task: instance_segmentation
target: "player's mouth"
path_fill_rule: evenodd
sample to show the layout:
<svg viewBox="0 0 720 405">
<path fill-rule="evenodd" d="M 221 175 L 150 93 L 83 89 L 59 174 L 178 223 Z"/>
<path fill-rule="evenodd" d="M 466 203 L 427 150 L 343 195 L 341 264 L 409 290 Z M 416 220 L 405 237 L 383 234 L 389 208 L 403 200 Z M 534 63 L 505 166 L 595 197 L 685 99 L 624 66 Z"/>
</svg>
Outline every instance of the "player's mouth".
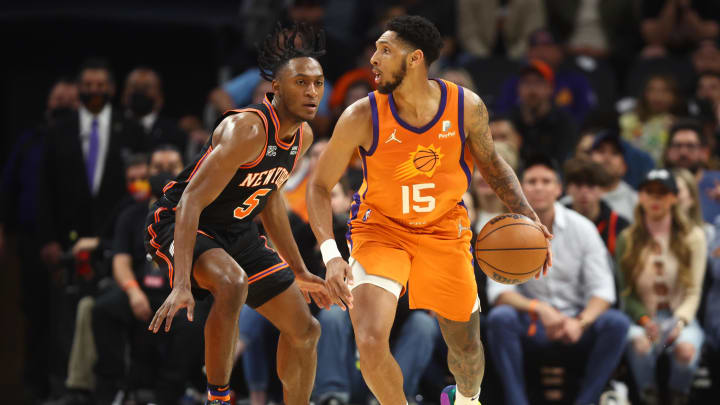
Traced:
<svg viewBox="0 0 720 405">
<path fill-rule="evenodd" d="M 379 70 L 373 69 L 374 77 L 374 79 L 375 83 L 379 83 L 381 79 L 382 74 Z"/>
<path fill-rule="evenodd" d="M 318 104 L 316 103 L 304 103 L 303 106 L 304 107 L 309 110 L 315 112 L 313 111 L 317 110 Z"/>
</svg>

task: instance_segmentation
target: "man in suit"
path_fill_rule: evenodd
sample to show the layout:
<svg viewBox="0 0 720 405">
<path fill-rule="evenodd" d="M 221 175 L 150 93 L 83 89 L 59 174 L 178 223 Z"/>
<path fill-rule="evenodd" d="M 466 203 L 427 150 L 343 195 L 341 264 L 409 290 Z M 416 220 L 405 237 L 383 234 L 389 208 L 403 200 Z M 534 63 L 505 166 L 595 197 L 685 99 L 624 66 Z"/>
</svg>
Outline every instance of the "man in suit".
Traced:
<svg viewBox="0 0 720 405">
<path fill-rule="evenodd" d="M 147 150 L 152 150 L 161 145 L 173 145 L 182 151 L 186 150 L 187 136 L 178 126 L 176 121 L 161 114 L 164 103 L 164 96 L 162 88 L 162 80 L 157 72 L 147 67 L 138 67 L 130 72 L 126 80 L 122 100 L 127 116 L 137 121 L 144 128 L 143 147 Z"/>
<path fill-rule="evenodd" d="M 116 92 L 112 73 L 103 60 L 88 60 L 81 68 L 78 78 L 78 86 L 81 103 L 79 110 L 54 126 L 48 133 L 41 172 L 39 208 L 41 257 L 46 264 L 57 265 L 63 251 L 70 249 L 75 253 L 94 250 L 99 242 L 98 235 L 111 219 L 112 208 L 126 193 L 124 173 L 124 158 L 132 151 L 142 150 L 142 129 L 138 124 L 127 119 L 120 112 L 113 110 L 110 101 Z"/>
</svg>

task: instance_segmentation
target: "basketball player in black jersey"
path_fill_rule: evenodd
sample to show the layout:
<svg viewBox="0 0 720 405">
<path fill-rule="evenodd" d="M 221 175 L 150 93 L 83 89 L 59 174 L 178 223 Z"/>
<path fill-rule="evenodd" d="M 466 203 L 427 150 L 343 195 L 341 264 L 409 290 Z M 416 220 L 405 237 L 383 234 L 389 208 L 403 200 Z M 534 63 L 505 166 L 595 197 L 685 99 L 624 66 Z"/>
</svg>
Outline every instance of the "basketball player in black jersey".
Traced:
<svg viewBox="0 0 720 405">
<path fill-rule="evenodd" d="M 146 247 L 155 260 L 169 268 L 172 291 L 149 324 L 149 329 L 156 333 L 165 321 L 165 331 L 169 331 L 174 316 L 181 308 L 187 308 L 187 318 L 192 322 L 194 302 L 191 286 L 209 291 L 215 299 L 205 326 L 205 349 L 209 404 L 229 404 L 229 382 L 241 306 L 245 302 L 271 321 L 281 332 L 277 355 L 278 374 L 283 384 L 285 404 L 308 404 L 316 369 L 316 347 L 320 332 L 319 323 L 311 316 L 307 304 L 312 296 L 319 306 L 329 308 L 331 302 L 322 279 L 309 273 L 302 260 L 290 228 L 283 197 L 279 192 L 296 163 L 312 143 L 312 132 L 306 121 L 313 119 L 323 95 L 323 71 L 316 58 L 324 53 L 324 35 L 308 27 L 297 25 L 290 29 L 277 28 L 265 41 L 258 59 L 263 78 L 272 81 L 274 94 L 267 94 L 263 102 L 225 113 L 197 158 L 174 181 L 169 183 L 148 217 Z M 253 218 L 258 215 L 278 251 L 274 251 L 259 233 Z"/>
</svg>

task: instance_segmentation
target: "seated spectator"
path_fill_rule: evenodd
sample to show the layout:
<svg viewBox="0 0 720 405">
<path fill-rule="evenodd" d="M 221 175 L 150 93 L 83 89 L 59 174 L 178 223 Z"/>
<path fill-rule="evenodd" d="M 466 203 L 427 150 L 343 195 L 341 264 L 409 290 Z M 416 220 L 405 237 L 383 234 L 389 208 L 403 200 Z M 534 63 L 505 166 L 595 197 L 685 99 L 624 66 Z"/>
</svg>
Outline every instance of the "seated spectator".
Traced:
<svg viewBox="0 0 720 405">
<path fill-rule="evenodd" d="M 622 114 L 618 120 L 622 138 L 651 155 L 657 164 L 661 162 L 663 149 L 667 139 L 669 129 L 675 117 L 680 111 L 680 106 L 682 99 L 674 79 L 669 76 L 659 74 L 648 77 L 636 107 L 633 111 Z"/>
<path fill-rule="evenodd" d="M 536 0 L 513 0 L 504 2 L 499 0 L 460 0 L 457 5 L 457 13 L 458 39 L 463 50 L 476 57 L 488 57 L 493 55 L 499 47 L 507 56 L 513 59 L 520 59 L 525 56 L 529 36 L 536 30 L 546 26 L 544 1 Z"/>
<path fill-rule="evenodd" d="M 517 163 L 516 165 L 511 165 L 515 170 L 520 166 L 519 153 L 522 147 L 523 140 L 521 135 L 517 130 L 511 120 L 505 117 L 495 117 L 490 120 L 489 125 L 493 140 L 495 144 L 501 143 L 505 144 L 514 152 Z"/>
<path fill-rule="evenodd" d="M 616 132 L 609 130 L 598 133 L 591 147 L 590 158 L 604 167 L 609 175 L 609 180 L 603 187 L 603 199 L 610 207 L 614 211 L 624 218 L 629 221 L 633 218 L 633 211 L 637 201 L 637 194 L 635 190 L 622 180 L 626 173 L 628 166 L 627 161 L 624 157 L 623 145 Z"/>
<path fill-rule="evenodd" d="M 594 107 L 596 100 L 594 93 L 586 77 L 581 73 L 571 69 L 567 69 L 562 66 L 565 56 L 561 45 L 547 29 L 540 29 L 531 34 L 526 59 L 532 63 L 536 60 L 544 62 L 553 73 L 553 79 L 549 80 L 550 86 L 552 103 L 571 117 L 576 125 L 582 124 L 589 111 Z M 503 114 L 509 113 L 515 107 L 522 103 L 519 86 L 522 73 L 518 76 L 508 79 L 505 83 L 497 104 L 497 112 Z"/>
<path fill-rule="evenodd" d="M 720 31 L 720 6 L 715 2 L 688 0 L 643 0 L 642 5 L 642 14 L 641 33 L 647 45 L 643 52 L 643 56 L 648 57 L 662 56 L 669 52 L 681 54 L 690 49 L 697 41 L 707 38 L 718 38 Z"/>
<path fill-rule="evenodd" d="M 79 301 L 76 313 L 72 345 L 67 366 L 67 378 L 65 382 L 66 394 L 60 399 L 59 404 L 88 404 L 93 402 L 92 394 L 95 390 L 96 384 L 93 368 L 97 360 L 97 353 L 94 336 L 92 329 L 92 314 L 95 303 L 95 298 L 91 296 L 86 296 Z M 146 155 L 138 154 L 130 157 L 126 169 L 126 182 L 128 190 L 132 197 L 119 203 L 118 210 L 121 218 L 126 219 L 122 214 L 132 206 L 145 206 L 150 196 L 150 185 L 148 181 L 148 159 Z M 117 245 L 117 232 L 110 241 L 104 241 L 105 244 Z M 113 246 L 113 255 L 117 250 L 117 246 Z M 119 228 L 128 225 L 120 223 Z M 99 238 L 92 238 L 100 244 Z M 77 250 L 74 254 L 80 254 Z"/>
<path fill-rule="evenodd" d="M 679 209 L 686 217 L 693 226 L 697 226 L 703 229 L 709 247 L 714 240 L 715 236 L 715 229 L 713 225 L 704 221 L 700 204 L 699 190 L 697 186 L 696 178 L 689 170 L 678 168 L 671 171 L 674 176 L 677 184 L 678 190 L 677 196 Z"/>
<path fill-rule="evenodd" d="M 567 195 L 572 199 L 566 206 L 583 215 L 594 223 L 610 254 L 614 255 L 617 237 L 630 223 L 614 211 L 601 199 L 603 192 L 602 187 L 607 183 L 609 177 L 603 166 L 593 161 L 580 158 L 574 158 L 567 161 L 564 168 L 564 177 Z"/>
<path fill-rule="evenodd" d="M 97 298 L 92 313 L 92 327 L 97 353 L 97 363 L 95 369 L 97 380 L 97 404 L 110 404 L 119 388 L 133 389 L 144 383 L 157 390 L 157 400 L 161 403 L 176 403 L 184 391 L 184 385 L 194 358 L 200 359 L 201 353 L 194 353 L 187 347 L 198 347 L 198 344 L 188 344 L 187 339 L 200 338 L 201 329 L 187 321 L 184 316 L 178 316 L 173 323 L 173 333 L 157 335 L 147 334 L 146 327 L 152 315 L 162 304 L 170 291 L 167 269 L 159 268 L 153 261 L 148 261 L 144 245 L 145 233 L 145 219 L 149 212 L 150 205 L 147 200 L 128 207 L 119 217 L 115 236 L 114 255 L 112 259 L 113 276 L 117 284 Z M 155 150 L 150 158 L 149 171 L 153 200 L 162 194 L 162 189 L 167 182 L 179 174 L 183 168 L 181 153 L 173 146 L 164 146 Z M 125 347 L 135 334 L 134 330 L 140 330 L 143 343 L 162 347 L 161 364 L 151 364 L 162 368 L 151 381 L 138 381 L 139 371 L 135 366 L 139 363 L 145 363 L 153 361 L 140 355 L 142 344 L 132 344 L 131 358 L 133 362 L 131 369 L 135 373 L 129 373 L 125 365 Z"/>
<path fill-rule="evenodd" d="M 699 191 L 700 208 L 705 222 L 714 223 L 715 218 L 720 214 L 720 193 L 717 188 L 720 181 L 720 172 L 707 170 L 710 152 L 701 128 L 697 121 L 689 120 L 679 120 L 670 130 L 670 135 L 665 150 L 664 158 L 666 167 L 671 169 L 680 168 L 686 169 L 694 174 Z"/>
<path fill-rule="evenodd" d="M 539 60 L 531 60 L 521 71 L 517 87 L 518 103 L 510 117 L 516 129 L 522 136 L 521 159 L 536 152 L 545 154 L 562 163 L 570 154 L 576 142 L 577 132 L 573 119 L 564 111 L 558 108 L 554 103 L 552 97 L 554 78 L 553 70 L 545 63 Z"/>
<path fill-rule="evenodd" d="M 553 265 L 547 275 L 518 285 L 507 285 L 488 280 L 488 298 L 495 306 L 488 315 L 487 332 L 491 356 L 502 381 L 505 394 L 505 403 L 516 405 L 528 404 L 523 367 L 524 352 L 549 349 L 564 347 L 580 354 L 585 353 L 587 358 L 577 397 L 571 401 L 575 404 L 596 404 L 605 385 L 623 354 L 629 322 L 626 316 L 619 311 L 610 308 L 616 298 L 614 281 L 608 255 L 594 224 L 586 218 L 556 202 L 562 191 L 559 176 L 548 158 L 538 158 L 528 162 L 521 178 L 523 190 L 529 202 L 541 220 L 554 236 L 552 243 Z M 564 358 L 563 363 L 570 364 L 571 358 Z"/>
<path fill-rule="evenodd" d="M 149 68 L 140 67 L 131 71 L 127 77 L 122 98 L 123 105 L 128 115 L 140 123 L 145 132 L 143 150 L 152 150 L 161 145 L 174 145 L 181 151 L 186 150 L 187 135 L 180 129 L 175 121 L 165 116 L 161 112 L 164 105 L 164 97 L 161 78 L 157 72 Z"/>
<path fill-rule="evenodd" d="M 283 189 L 284 195 L 288 203 L 288 208 L 306 223 L 308 223 L 308 217 L 306 201 L 305 199 L 308 182 L 318 159 L 327 146 L 328 140 L 316 140 L 310 148 L 309 153 L 299 163 Z"/>
<path fill-rule="evenodd" d="M 655 370 L 658 357 L 667 351 L 672 355 L 669 385 L 671 404 L 687 404 L 693 376 L 698 364 L 703 341 L 703 332 L 695 318 L 701 298 L 702 284 L 706 266 L 706 244 L 704 234 L 701 228 L 688 222 L 685 216 L 681 214 L 677 196 L 678 188 L 672 173 L 665 169 L 658 169 L 650 172 L 640 188 L 639 201 L 633 224 L 620 236 L 616 253 L 618 276 L 623 299 L 623 308 L 634 322 L 628 334 L 628 358 L 631 370 L 642 399 L 646 404 L 656 404 L 658 399 L 658 386 L 655 381 Z"/>
<path fill-rule="evenodd" d="M 366 403 L 369 392 L 357 375 L 361 372 L 357 365 L 357 351 L 353 336 L 352 326 L 349 314 L 334 305 L 330 310 L 321 310 L 317 317 L 323 330 L 318 347 L 318 365 L 314 393 L 315 403 L 322 405 L 341 405 L 351 403 Z M 419 386 L 420 379 L 429 363 L 440 331 L 437 321 L 425 310 L 408 310 L 407 293 L 398 301 L 397 312 L 391 333 L 391 341 L 392 353 L 399 365 L 403 375 L 403 390 L 410 403 L 414 403 Z"/>
</svg>

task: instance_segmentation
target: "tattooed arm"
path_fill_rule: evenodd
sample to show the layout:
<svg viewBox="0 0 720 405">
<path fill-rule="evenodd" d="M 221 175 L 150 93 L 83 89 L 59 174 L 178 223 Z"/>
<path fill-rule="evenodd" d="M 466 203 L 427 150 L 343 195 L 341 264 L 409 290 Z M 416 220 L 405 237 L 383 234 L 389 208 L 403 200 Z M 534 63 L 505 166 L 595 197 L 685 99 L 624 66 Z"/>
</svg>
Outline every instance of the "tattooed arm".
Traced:
<svg viewBox="0 0 720 405">
<path fill-rule="evenodd" d="M 464 113 L 465 117 L 464 128 L 467 138 L 469 149 L 483 178 L 508 208 L 513 212 L 521 214 L 535 221 L 538 226 L 543 230 L 548 241 L 548 257 L 543 270 L 544 275 L 552 263 L 552 256 L 549 242 L 552 236 L 547 229 L 540 221 L 537 215 L 528 202 L 523 192 L 519 181 L 513 170 L 496 151 L 489 128 L 489 117 L 487 109 L 480 97 L 465 88 L 464 93 Z"/>
</svg>

